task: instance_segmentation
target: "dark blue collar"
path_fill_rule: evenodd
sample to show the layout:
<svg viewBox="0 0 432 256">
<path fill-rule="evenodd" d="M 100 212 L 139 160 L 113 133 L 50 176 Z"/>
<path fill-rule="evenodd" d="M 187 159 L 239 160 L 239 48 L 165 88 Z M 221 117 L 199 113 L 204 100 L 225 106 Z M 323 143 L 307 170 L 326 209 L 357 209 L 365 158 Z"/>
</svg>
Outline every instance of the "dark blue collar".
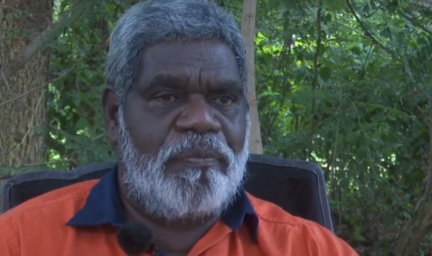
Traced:
<svg viewBox="0 0 432 256">
<path fill-rule="evenodd" d="M 92 189 L 83 208 L 78 211 L 66 224 L 69 226 L 88 226 L 92 227 L 107 224 L 109 224 L 115 227 L 120 227 L 124 224 L 123 207 L 119 196 L 119 192 L 117 184 L 117 164 L 110 171 L 103 176 L 100 180 Z M 225 211 L 221 217 L 222 221 L 233 230 L 236 230 L 241 227 L 244 223 L 250 227 L 253 235 L 256 239 L 257 235 L 258 223 L 258 218 L 245 192 L 242 190 L 233 204 Z"/>
</svg>

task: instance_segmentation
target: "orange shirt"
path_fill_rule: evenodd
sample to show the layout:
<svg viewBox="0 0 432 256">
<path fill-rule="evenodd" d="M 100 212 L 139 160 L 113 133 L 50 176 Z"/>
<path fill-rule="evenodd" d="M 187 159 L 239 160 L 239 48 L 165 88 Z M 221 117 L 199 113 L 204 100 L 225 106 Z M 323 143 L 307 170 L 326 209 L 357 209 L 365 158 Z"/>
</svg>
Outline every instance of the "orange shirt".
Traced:
<svg viewBox="0 0 432 256">
<path fill-rule="evenodd" d="M 116 171 L 114 168 L 101 179 L 83 182 L 50 192 L 24 203 L 0 215 L 0 256 L 124 256 L 125 254 L 118 245 L 116 238 L 116 230 L 124 224 L 121 205 L 116 184 Z M 274 204 L 261 200 L 243 192 L 236 201 L 210 230 L 193 247 L 187 256 L 341 256 L 359 256 L 356 252 L 348 245 L 325 228 L 313 222 L 292 216 Z"/>
</svg>

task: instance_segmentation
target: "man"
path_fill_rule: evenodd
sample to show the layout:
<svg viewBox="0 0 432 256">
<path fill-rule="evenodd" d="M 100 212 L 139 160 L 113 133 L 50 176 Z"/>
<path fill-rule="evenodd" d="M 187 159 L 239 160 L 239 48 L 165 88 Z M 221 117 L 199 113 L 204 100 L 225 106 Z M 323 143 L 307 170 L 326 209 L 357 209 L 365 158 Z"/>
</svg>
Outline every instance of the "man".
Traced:
<svg viewBox="0 0 432 256">
<path fill-rule="evenodd" d="M 353 256 L 357 255 L 347 244 L 317 224 L 292 216 L 276 206 L 248 195 L 241 189 L 248 155 L 248 142 L 250 125 L 246 92 L 245 50 L 241 35 L 233 17 L 206 0 L 156 0 L 136 4 L 119 20 L 112 33 L 106 68 L 106 89 L 103 95 L 103 113 L 110 143 L 118 149 L 120 157 L 118 166 L 99 180 L 87 181 L 48 193 L 14 208 L 0 217 L 0 251 L 2 256 L 85 256 L 102 255 L 106 256 L 125 255 L 117 243 L 116 233 L 128 220 L 147 227 L 151 231 L 155 246 L 171 255 L 208 256 L 232 255 L 237 256 L 280 256 Z"/>
</svg>

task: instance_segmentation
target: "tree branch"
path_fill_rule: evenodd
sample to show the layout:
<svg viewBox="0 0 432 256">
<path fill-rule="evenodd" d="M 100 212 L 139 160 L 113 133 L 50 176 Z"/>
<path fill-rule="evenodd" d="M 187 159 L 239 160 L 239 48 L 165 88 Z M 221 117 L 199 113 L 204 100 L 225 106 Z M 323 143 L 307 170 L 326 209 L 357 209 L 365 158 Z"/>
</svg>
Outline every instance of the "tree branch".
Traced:
<svg viewBox="0 0 432 256">
<path fill-rule="evenodd" d="M 351 0 L 346 0 L 346 2 L 351 12 L 359 24 L 362 28 L 368 38 L 370 39 L 376 44 L 389 53 L 394 56 L 397 56 L 397 54 L 382 44 L 371 34 L 363 23 L 358 16 L 355 11 L 350 1 Z"/>
<path fill-rule="evenodd" d="M 25 92 L 12 98 L 0 103 L 0 107 L 2 107 L 2 106 L 19 99 L 26 96 L 27 95 L 32 92 L 43 88 L 46 87 L 46 84 L 32 88 Z"/>
<path fill-rule="evenodd" d="M 318 60 L 320 52 L 320 48 L 322 39 L 321 31 L 322 29 L 321 25 L 322 17 L 322 0 L 320 0 L 319 3 L 319 7 L 317 13 L 317 31 L 318 35 L 316 45 L 317 43 L 316 50 L 314 56 L 314 64 L 313 62 L 314 75 L 312 83 L 312 90 L 315 92 L 318 81 Z M 315 129 L 317 121 L 317 116 L 315 112 L 316 104 L 315 94 L 312 99 L 311 116 L 311 134 L 312 136 Z"/>
<path fill-rule="evenodd" d="M 284 74 L 282 84 L 278 84 L 282 87 L 282 92 L 280 93 L 279 106 L 282 106 L 283 102 L 286 98 L 286 93 L 292 88 L 286 88 L 291 86 L 290 85 L 287 74 L 285 74 L 285 69 L 283 66 L 283 64 L 287 55 L 289 56 L 290 55 L 292 50 L 292 46 L 295 40 L 291 38 L 286 38 L 281 52 L 278 57 L 278 61 L 273 62 L 275 63 L 273 70 L 278 70 L 282 69 Z M 271 116 L 269 124 L 265 129 L 265 136 L 268 137 L 270 136 L 270 132 L 273 127 L 274 124 L 277 119 L 279 112 L 276 112 Z M 273 86 L 272 91 L 276 91 L 276 85 L 278 85 L 277 81 L 279 76 L 275 76 L 275 79 L 273 79 Z"/>
<path fill-rule="evenodd" d="M 63 15 L 61 19 L 51 24 L 41 33 L 37 36 L 26 46 L 10 61 L 7 64 L 0 66 L 3 74 L 3 79 L 0 79 L 0 86 L 6 85 L 8 80 L 12 77 L 17 74 L 18 71 L 24 67 L 24 66 L 51 38 L 68 23 L 73 21 L 78 16 L 72 15 L 72 11 L 68 13 Z"/>
<path fill-rule="evenodd" d="M 415 20 L 414 19 L 414 18 L 408 16 L 408 15 L 401 11 L 399 11 L 399 13 L 402 17 L 411 22 L 411 23 L 419 28 L 428 34 L 432 36 L 432 30 L 429 29 Z"/>
</svg>

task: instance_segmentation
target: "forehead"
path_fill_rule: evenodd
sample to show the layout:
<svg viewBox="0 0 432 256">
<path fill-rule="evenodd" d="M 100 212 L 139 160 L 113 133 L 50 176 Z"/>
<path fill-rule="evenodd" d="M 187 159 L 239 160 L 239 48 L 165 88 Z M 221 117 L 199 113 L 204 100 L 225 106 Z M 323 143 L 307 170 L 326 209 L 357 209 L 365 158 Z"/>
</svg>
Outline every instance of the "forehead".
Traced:
<svg viewBox="0 0 432 256">
<path fill-rule="evenodd" d="M 141 64 L 141 72 L 138 74 L 141 86 L 150 86 L 152 81 L 170 78 L 186 83 L 191 83 L 195 81 L 200 83 L 204 82 L 208 84 L 217 83 L 231 83 L 241 86 L 241 81 L 236 59 L 231 49 L 220 39 L 211 39 L 207 40 L 194 40 L 186 42 L 174 41 L 169 41 L 156 44 L 145 48 L 142 55 Z"/>
</svg>

